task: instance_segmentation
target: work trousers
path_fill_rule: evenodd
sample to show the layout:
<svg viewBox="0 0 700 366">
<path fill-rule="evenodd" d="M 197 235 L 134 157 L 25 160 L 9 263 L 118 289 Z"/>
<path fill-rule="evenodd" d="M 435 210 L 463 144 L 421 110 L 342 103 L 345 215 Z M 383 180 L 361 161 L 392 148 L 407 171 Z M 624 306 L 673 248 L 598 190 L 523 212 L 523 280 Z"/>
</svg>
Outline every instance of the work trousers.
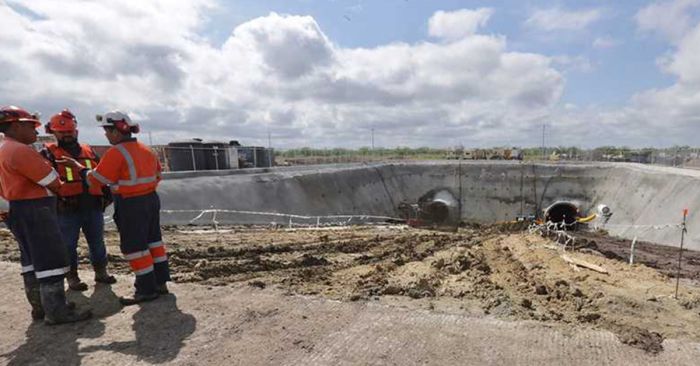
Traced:
<svg viewBox="0 0 700 366">
<path fill-rule="evenodd" d="M 120 234 L 120 248 L 125 257 L 129 262 L 132 270 L 135 274 L 135 285 L 137 294 L 151 294 L 155 292 L 156 286 L 161 285 L 170 280 L 169 266 L 165 246 L 162 240 L 160 225 L 160 201 L 157 193 L 153 192 L 145 195 L 125 198 L 118 195 L 114 195 L 114 219 Z"/>
<path fill-rule="evenodd" d="M 45 283 L 61 281 L 69 270 L 69 258 L 67 248 L 63 242 L 57 216 L 56 206 L 57 202 L 55 196 L 37 199 L 10 201 L 10 209 L 8 221 L 8 225 L 19 245 L 22 270 L 22 275 L 29 275 L 33 273 L 40 282 Z"/>
<path fill-rule="evenodd" d="M 82 230 L 88 245 L 91 262 L 93 266 L 107 265 L 107 254 L 104 241 L 104 220 L 102 210 L 97 208 L 80 209 L 72 212 L 59 213 L 58 218 L 59 224 L 63 240 L 67 247 L 70 259 L 70 265 L 71 269 L 77 269 L 78 265 L 78 256 L 77 252 L 79 237 Z"/>
</svg>

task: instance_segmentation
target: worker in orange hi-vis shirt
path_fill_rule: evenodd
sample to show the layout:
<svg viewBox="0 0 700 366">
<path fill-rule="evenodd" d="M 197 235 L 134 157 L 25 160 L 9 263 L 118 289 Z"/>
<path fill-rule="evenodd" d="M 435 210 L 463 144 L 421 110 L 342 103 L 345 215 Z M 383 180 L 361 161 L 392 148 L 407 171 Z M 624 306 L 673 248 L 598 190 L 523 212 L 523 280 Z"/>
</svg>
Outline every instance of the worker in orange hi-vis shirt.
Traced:
<svg viewBox="0 0 700 366">
<path fill-rule="evenodd" d="M 128 115 L 117 110 L 97 117 L 105 131 L 105 135 L 113 147 L 106 151 L 99 163 L 94 169 L 89 169 L 73 159 L 66 157 L 61 163 L 78 170 L 89 186 L 110 186 L 114 197 L 114 219 L 120 235 L 120 248 L 135 275 L 135 295 L 131 297 L 121 297 L 120 302 L 124 305 L 131 305 L 156 299 L 159 295 L 168 293 L 166 282 L 170 280 L 168 260 L 160 229 L 160 201 L 156 191 L 157 186 L 160 181 L 161 166 L 157 157 L 149 147 L 138 141 L 131 135 L 139 132 L 139 125 L 132 122 Z"/>
<path fill-rule="evenodd" d="M 90 145 L 78 142 L 78 122 L 75 116 L 66 109 L 61 112 L 53 115 L 45 126 L 46 132 L 54 135 L 57 142 L 47 144 L 39 153 L 50 162 L 61 178 L 63 184 L 58 192 L 58 219 L 64 243 L 68 248 L 71 270 L 65 275 L 70 290 L 84 291 L 89 288 L 80 278 L 78 272 L 78 245 L 81 229 L 89 248 L 89 258 L 94 270 L 94 275 L 95 282 L 108 284 L 116 283 L 116 278 L 107 272 L 108 257 L 104 241 L 104 219 L 103 212 L 107 205 L 111 204 L 111 196 L 109 190 L 98 187 L 89 188 L 76 171 L 56 162 L 66 155 L 85 163 L 89 167 L 97 166 L 99 158 Z"/>
<path fill-rule="evenodd" d="M 32 308 L 32 318 L 36 320 L 44 319 L 47 324 L 69 323 L 88 319 L 92 315 L 90 310 L 76 311 L 75 305 L 67 302 L 64 287 L 64 276 L 69 270 L 69 261 L 67 249 L 62 240 L 57 218 L 57 203 L 55 194 L 60 188 L 61 184 L 58 174 L 42 156 L 30 146 L 38 139 L 36 128 L 41 125 L 37 116 L 15 106 L 0 107 L 0 131 L 6 136 L 0 145 L 0 195 L 10 203 L 10 214 L 5 214 L 7 223 L 20 247 L 20 256 L 26 294 Z"/>
</svg>

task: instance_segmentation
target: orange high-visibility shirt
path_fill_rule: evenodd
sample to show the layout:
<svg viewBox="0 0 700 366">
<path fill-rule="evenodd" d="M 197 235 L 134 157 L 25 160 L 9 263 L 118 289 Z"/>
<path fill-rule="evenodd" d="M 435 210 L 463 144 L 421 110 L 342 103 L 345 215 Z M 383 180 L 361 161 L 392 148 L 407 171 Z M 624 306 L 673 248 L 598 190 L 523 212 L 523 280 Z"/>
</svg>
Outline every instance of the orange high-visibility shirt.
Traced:
<svg viewBox="0 0 700 366">
<path fill-rule="evenodd" d="M 161 165 L 155 153 L 147 146 L 133 139 L 116 145 L 107 150 L 97 166 L 94 170 L 89 170 L 86 175 L 87 181 L 90 186 L 96 185 L 100 186 L 109 185 L 114 193 L 126 198 L 148 194 L 155 191 L 161 177 Z"/>
<path fill-rule="evenodd" d="M 33 199 L 49 197 L 55 195 L 46 187 L 58 179 L 59 175 L 43 157 L 35 150 L 31 146 L 23 144 L 13 139 L 6 136 L 0 144 L 0 196 L 10 201 Z"/>
</svg>

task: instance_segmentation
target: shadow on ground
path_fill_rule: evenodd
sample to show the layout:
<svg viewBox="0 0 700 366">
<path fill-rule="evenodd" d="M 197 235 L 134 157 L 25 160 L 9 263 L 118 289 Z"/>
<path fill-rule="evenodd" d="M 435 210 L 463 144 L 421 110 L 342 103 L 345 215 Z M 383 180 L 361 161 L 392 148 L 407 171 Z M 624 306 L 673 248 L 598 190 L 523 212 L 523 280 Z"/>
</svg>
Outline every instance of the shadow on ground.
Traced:
<svg viewBox="0 0 700 366">
<path fill-rule="evenodd" d="M 136 356 L 138 360 L 154 363 L 163 363 L 174 360 L 184 344 L 184 340 L 195 331 L 196 321 L 192 315 L 183 313 L 177 307 L 175 295 L 164 296 L 153 302 L 145 304 L 133 315 L 134 341 L 114 342 L 108 344 L 83 347 L 79 345 L 81 339 L 96 339 L 102 337 L 106 332 L 105 319 L 120 312 L 122 309 L 115 294 L 109 285 L 98 285 L 89 298 L 81 293 L 69 292 L 69 298 L 80 308 L 91 305 L 95 318 L 85 322 L 55 326 L 48 326 L 41 322 L 32 322 L 27 329 L 25 343 L 9 353 L 1 355 L 10 366 L 29 365 L 80 365 L 83 358 L 91 353 L 101 351 L 115 352 Z"/>
<path fill-rule="evenodd" d="M 103 350 L 136 356 L 137 360 L 155 364 L 164 363 L 174 360 L 184 345 L 184 341 L 196 330 L 196 319 L 192 315 L 184 313 L 177 307 L 177 299 L 175 295 L 170 294 L 164 296 L 153 302 L 143 304 L 133 316 L 134 321 L 132 327 L 135 337 L 134 341 L 114 342 L 104 345 L 92 346 L 81 348 L 80 352 L 86 353 Z"/>
</svg>

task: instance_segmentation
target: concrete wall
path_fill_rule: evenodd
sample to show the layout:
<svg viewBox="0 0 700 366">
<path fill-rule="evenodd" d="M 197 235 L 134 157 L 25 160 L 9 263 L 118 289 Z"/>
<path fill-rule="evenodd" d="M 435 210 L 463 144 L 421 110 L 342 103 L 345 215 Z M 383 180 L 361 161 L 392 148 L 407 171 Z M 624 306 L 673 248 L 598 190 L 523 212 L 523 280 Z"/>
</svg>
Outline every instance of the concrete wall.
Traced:
<svg viewBox="0 0 700 366">
<path fill-rule="evenodd" d="M 607 204 L 615 212 L 607 227 L 614 234 L 678 246 L 680 235 L 678 228 L 633 227 L 629 225 L 655 225 L 680 222 L 682 209 L 688 207 L 690 211 L 688 246 L 700 250 L 700 236 L 691 229 L 700 223 L 700 216 L 695 215 L 695 209 L 700 209 L 700 172 L 629 164 L 535 164 L 515 162 L 413 162 L 406 163 L 367 165 L 362 164 L 263 170 L 249 174 L 206 173 L 169 175 L 159 189 L 163 203 L 163 223 L 185 224 L 194 217 L 194 213 L 169 213 L 168 210 L 199 210 L 209 208 L 304 215 L 357 215 L 398 216 L 396 209 L 401 201 L 414 202 L 431 189 L 446 188 L 462 199 L 462 220 L 488 222 L 511 220 L 520 215 L 532 214 L 558 200 L 577 201 L 585 213 L 602 203 Z M 217 214 L 217 221 L 223 223 L 287 224 L 289 218 L 284 216 L 239 214 Z M 292 218 L 295 223 L 313 223 L 315 219 Z M 199 222 L 212 222 L 210 213 Z"/>
<path fill-rule="evenodd" d="M 352 164 L 204 172 L 167 173 L 159 189 L 163 209 L 162 220 L 164 224 L 187 224 L 205 208 L 301 215 L 311 218 L 292 217 L 293 223 L 316 224 L 316 216 L 337 215 L 368 215 L 398 217 L 397 207 L 402 201 L 415 202 L 428 191 L 445 187 L 462 200 L 462 220 L 487 223 L 514 219 L 518 216 L 534 214 L 558 200 L 577 201 L 585 214 L 600 204 L 607 204 L 615 212 L 606 227 L 612 234 L 674 246 L 680 243 L 680 229 L 665 224 L 680 224 L 683 208 L 689 208 L 687 246 L 700 251 L 700 171 L 624 163 L 574 164 L 537 164 L 514 162 L 408 162 L 389 164 Z M 288 224 L 290 217 L 283 215 L 261 214 L 221 213 L 215 218 L 221 223 L 260 224 Z M 365 218 L 321 218 L 319 222 L 340 222 L 357 223 L 371 221 Z M 201 217 L 196 223 L 212 223 L 212 213 Z M 7 209 L 6 202 L 1 201 L 0 209 Z M 191 212 L 168 212 L 186 210 Z"/>
</svg>

